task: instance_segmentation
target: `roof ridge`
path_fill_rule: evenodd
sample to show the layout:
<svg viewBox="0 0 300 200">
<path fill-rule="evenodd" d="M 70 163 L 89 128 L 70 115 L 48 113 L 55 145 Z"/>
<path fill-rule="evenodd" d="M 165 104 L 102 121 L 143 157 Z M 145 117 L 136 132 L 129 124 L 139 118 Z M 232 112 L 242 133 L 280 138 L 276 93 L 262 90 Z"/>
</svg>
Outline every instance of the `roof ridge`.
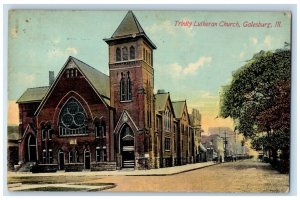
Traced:
<svg viewBox="0 0 300 200">
<path fill-rule="evenodd" d="M 72 56 L 70 56 L 70 58 L 80 62 L 94 70 L 98 71 L 97 72 L 102 74 L 108 77 L 109 77 L 109 76 L 97 69 L 93 67 L 81 60 L 79 60 L 79 59 Z"/>
<path fill-rule="evenodd" d="M 50 86 L 38 86 L 36 87 L 32 87 L 26 89 L 30 89 L 43 88 L 48 88 Z"/>
<path fill-rule="evenodd" d="M 115 35 L 119 30 L 120 32 L 119 28 L 122 28 L 123 24 L 127 21 L 124 20 L 130 20 L 128 19 L 132 18 L 135 26 L 135 28 L 137 28 L 138 33 L 136 34 L 145 34 L 145 32 L 142 27 L 132 10 L 129 10 L 126 14 L 117 28 L 114 32 L 111 37 L 114 38 L 120 37 L 123 35 Z"/>
<path fill-rule="evenodd" d="M 172 103 L 185 102 L 187 101 L 185 100 L 180 100 L 176 101 L 172 101 Z"/>
<path fill-rule="evenodd" d="M 138 28 L 138 29 L 142 29 L 140 30 L 139 31 L 145 34 L 145 32 L 142 27 L 141 24 L 140 24 L 132 10 L 127 11 L 130 12 L 133 16 L 133 18 Z"/>
</svg>

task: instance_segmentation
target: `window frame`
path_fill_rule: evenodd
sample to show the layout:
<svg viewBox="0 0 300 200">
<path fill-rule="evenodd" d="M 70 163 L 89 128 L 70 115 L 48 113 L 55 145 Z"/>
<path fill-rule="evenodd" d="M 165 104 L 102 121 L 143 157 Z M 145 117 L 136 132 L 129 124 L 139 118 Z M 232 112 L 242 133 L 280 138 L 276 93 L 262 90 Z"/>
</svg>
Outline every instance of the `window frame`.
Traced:
<svg viewBox="0 0 300 200">
<path fill-rule="evenodd" d="M 171 138 L 169 137 L 165 137 L 165 141 L 164 148 L 165 151 L 171 151 Z"/>
</svg>

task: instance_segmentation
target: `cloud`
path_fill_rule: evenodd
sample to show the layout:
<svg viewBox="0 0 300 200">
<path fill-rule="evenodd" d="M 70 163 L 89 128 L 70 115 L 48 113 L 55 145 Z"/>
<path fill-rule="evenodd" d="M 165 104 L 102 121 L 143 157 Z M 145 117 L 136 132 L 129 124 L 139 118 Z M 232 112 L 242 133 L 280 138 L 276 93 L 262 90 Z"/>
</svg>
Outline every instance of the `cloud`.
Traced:
<svg viewBox="0 0 300 200">
<path fill-rule="evenodd" d="M 22 85 L 24 85 L 24 83 L 30 87 L 32 87 L 34 85 L 36 78 L 34 74 L 32 74 L 21 72 L 13 72 L 15 73 L 10 73 L 10 80 L 15 80 L 15 82 L 20 83 Z M 23 81 L 26 80 L 25 82 Z"/>
<path fill-rule="evenodd" d="M 18 34 L 18 30 L 15 28 L 11 28 L 10 32 L 10 36 L 13 38 L 17 38 Z"/>
<path fill-rule="evenodd" d="M 258 39 L 254 37 L 251 37 L 250 40 L 253 45 L 256 45 L 258 43 Z"/>
<path fill-rule="evenodd" d="M 170 70 L 172 70 L 177 73 L 175 74 L 181 75 L 185 75 L 194 74 L 202 67 L 206 64 L 210 64 L 212 60 L 212 58 L 211 57 L 201 56 L 196 62 L 192 63 L 190 63 L 185 67 L 182 66 L 177 63 L 172 63 L 174 64 L 169 65 Z"/>
<path fill-rule="evenodd" d="M 76 55 L 78 53 L 77 49 L 73 47 L 70 47 L 66 49 L 66 52 Z"/>
<path fill-rule="evenodd" d="M 192 31 L 192 27 L 194 26 L 188 27 L 177 27 L 175 26 L 175 22 L 173 22 L 169 20 L 165 20 L 158 23 L 153 23 L 152 25 L 145 28 L 146 32 L 148 32 L 152 34 L 163 33 L 161 34 L 166 34 L 170 36 L 175 36 L 179 33 L 183 33 L 182 32 L 187 36 L 193 36 L 196 34 Z M 181 19 L 184 21 L 192 21 L 186 18 Z"/>
<path fill-rule="evenodd" d="M 272 44 L 273 38 L 269 35 L 267 35 L 264 39 L 264 45 L 267 45 L 265 46 L 270 47 Z"/>
<path fill-rule="evenodd" d="M 48 56 L 51 57 L 68 57 L 70 55 L 76 55 L 78 54 L 78 50 L 74 47 L 69 47 L 63 50 L 61 49 L 53 49 L 48 51 Z"/>
<path fill-rule="evenodd" d="M 244 50 L 243 52 L 242 50 L 239 55 L 240 60 L 241 59 L 244 58 L 245 54 Z"/>
</svg>

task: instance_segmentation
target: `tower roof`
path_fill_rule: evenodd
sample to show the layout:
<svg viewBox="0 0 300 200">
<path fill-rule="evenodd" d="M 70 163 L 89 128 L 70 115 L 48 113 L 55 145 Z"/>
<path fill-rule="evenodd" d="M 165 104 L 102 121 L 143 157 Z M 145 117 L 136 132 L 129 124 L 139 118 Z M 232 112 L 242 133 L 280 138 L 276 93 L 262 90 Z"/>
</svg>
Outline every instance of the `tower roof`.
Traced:
<svg viewBox="0 0 300 200">
<path fill-rule="evenodd" d="M 129 11 L 128 11 L 126 15 L 123 19 L 120 24 L 111 37 L 111 38 L 104 39 L 104 41 L 108 42 L 116 40 L 128 38 L 143 37 L 150 45 L 153 49 L 157 49 L 156 48 L 155 44 L 151 41 L 144 31 L 142 27 L 134 14 L 131 10 Z"/>
<path fill-rule="evenodd" d="M 135 16 L 132 11 L 128 11 L 126 15 L 116 30 L 111 37 L 113 38 L 120 37 L 128 35 L 141 34 L 145 34 L 145 33 L 143 29 Z"/>
</svg>

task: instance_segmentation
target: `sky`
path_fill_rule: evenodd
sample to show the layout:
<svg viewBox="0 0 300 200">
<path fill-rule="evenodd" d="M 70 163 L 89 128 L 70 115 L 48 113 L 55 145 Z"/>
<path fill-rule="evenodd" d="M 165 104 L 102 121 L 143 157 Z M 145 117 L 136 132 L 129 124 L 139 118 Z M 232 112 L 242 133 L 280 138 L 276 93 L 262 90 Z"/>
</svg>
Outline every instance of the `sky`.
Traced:
<svg viewBox="0 0 300 200">
<path fill-rule="evenodd" d="M 170 92 L 172 101 L 186 99 L 189 110 L 193 108 L 199 109 L 202 115 L 202 126 L 205 132 L 211 127 L 225 126 L 233 127 L 232 119 L 222 119 L 218 117 L 219 109 L 219 94 L 222 86 L 230 83 L 232 73 L 246 63 L 253 55 L 261 50 L 275 50 L 284 46 L 284 42 L 290 42 L 291 16 L 288 12 L 200 12 L 192 11 L 188 12 L 178 11 L 133 11 L 147 35 L 158 48 L 154 51 L 153 64 L 155 75 L 155 92 L 160 89 Z M 9 109 L 8 124 L 18 124 L 18 114 L 16 101 L 28 87 L 48 86 L 48 71 L 53 71 L 57 74 L 69 56 L 73 56 L 108 75 L 108 45 L 102 40 L 111 36 L 128 11 L 47 11 L 19 10 L 9 12 L 8 43 L 8 87 Z M 248 27 L 253 23 L 267 24 L 271 23 L 272 27 Z M 199 26 L 204 23 L 217 26 Z M 280 22 L 280 27 L 275 27 L 276 22 Z"/>
</svg>

